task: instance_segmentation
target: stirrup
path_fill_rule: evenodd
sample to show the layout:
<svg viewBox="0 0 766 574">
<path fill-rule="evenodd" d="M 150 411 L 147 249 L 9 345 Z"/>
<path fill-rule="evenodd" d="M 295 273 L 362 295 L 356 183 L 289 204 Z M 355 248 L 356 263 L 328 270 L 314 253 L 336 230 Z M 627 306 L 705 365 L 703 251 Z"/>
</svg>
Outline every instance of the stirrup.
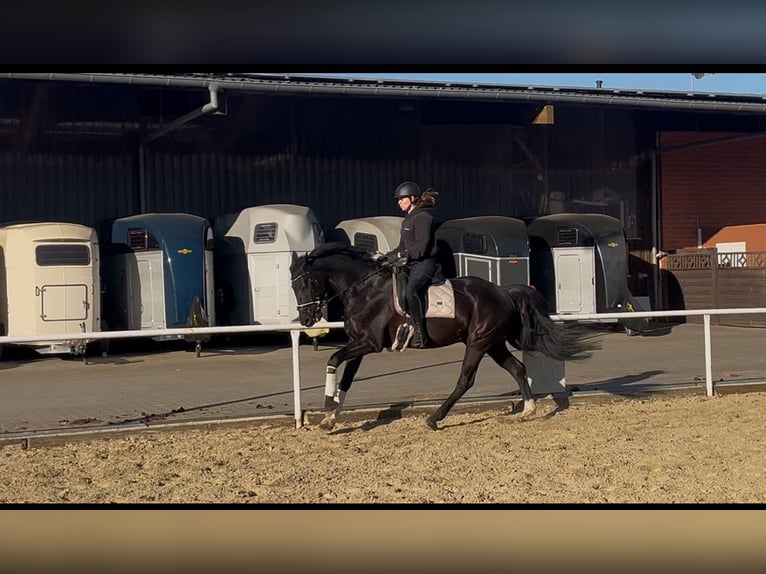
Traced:
<svg viewBox="0 0 766 574">
<path fill-rule="evenodd" d="M 395 335 L 391 350 L 394 351 L 398 350 L 401 352 L 405 350 L 411 339 L 414 333 L 414 328 L 409 322 L 405 322 L 400 324 Z"/>
</svg>

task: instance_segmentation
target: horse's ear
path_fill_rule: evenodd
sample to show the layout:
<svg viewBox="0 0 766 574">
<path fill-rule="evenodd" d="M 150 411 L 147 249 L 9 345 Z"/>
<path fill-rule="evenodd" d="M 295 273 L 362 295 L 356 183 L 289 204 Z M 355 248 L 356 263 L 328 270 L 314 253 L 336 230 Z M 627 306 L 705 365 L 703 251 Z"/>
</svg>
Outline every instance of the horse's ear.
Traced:
<svg viewBox="0 0 766 574">
<path fill-rule="evenodd" d="M 292 251 L 292 263 L 295 264 L 298 260 L 298 256 L 296 252 L 294 251 Z"/>
</svg>

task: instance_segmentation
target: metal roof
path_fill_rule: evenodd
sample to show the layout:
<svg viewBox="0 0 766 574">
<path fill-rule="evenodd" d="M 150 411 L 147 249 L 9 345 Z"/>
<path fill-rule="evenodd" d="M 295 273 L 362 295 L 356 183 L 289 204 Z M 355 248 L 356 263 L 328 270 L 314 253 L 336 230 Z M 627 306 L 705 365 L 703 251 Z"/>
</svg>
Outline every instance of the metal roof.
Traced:
<svg viewBox="0 0 766 574">
<path fill-rule="evenodd" d="M 269 94 L 289 94 L 421 98 L 435 98 L 451 100 L 536 102 L 542 104 L 606 105 L 659 110 L 716 111 L 730 113 L 766 113 L 766 96 L 755 94 L 719 94 L 704 92 L 695 92 L 602 88 L 551 87 L 524 85 L 507 85 L 465 82 L 446 82 L 311 76 L 304 74 L 212 73 L 165 74 L 87 73 L 11 73 L 0 73 L 0 78 L 60 81 L 85 83 L 147 85 L 183 88 L 207 88 L 216 84 L 220 90 L 242 91 Z"/>
</svg>

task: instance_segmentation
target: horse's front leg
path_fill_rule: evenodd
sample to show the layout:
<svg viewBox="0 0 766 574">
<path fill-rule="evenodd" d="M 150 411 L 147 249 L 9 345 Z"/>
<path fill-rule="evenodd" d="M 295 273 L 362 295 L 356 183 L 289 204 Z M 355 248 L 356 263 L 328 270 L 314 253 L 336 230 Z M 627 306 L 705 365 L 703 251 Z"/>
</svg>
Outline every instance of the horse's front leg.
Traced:
<svg viewBox="0 0 766 574">
<path fill-rule="evenodd" d="M 355 376 L 361 364 L 363 356 L 375 350 L 368 340 L 354 340 L 335 353 L 329 358 L 326 370 L 325 393 L 325 411 L 329 411 L 320 424 L 321 428 L 329 430 L 333 428 Z M 337 384 L 337 369 L 344 362 L 346 362 L 340 384 Z"/>
</svg>

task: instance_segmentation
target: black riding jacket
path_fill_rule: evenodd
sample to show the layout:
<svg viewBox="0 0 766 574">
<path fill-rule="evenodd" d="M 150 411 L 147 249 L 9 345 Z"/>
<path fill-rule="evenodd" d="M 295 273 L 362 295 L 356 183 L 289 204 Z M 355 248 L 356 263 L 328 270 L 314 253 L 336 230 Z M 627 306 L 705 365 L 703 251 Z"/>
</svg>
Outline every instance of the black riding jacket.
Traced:
<svg viewBox="0 0 766 574">
<path fill-rule="evenodd" d="M 414 209 L 407 214 L 402 222 L 400 242 L 395 251 L 407 256 L 410 261 L 421 261 L 435 256 L 435 249 L 433 206 L 422 206 Z"/>
</svg>

